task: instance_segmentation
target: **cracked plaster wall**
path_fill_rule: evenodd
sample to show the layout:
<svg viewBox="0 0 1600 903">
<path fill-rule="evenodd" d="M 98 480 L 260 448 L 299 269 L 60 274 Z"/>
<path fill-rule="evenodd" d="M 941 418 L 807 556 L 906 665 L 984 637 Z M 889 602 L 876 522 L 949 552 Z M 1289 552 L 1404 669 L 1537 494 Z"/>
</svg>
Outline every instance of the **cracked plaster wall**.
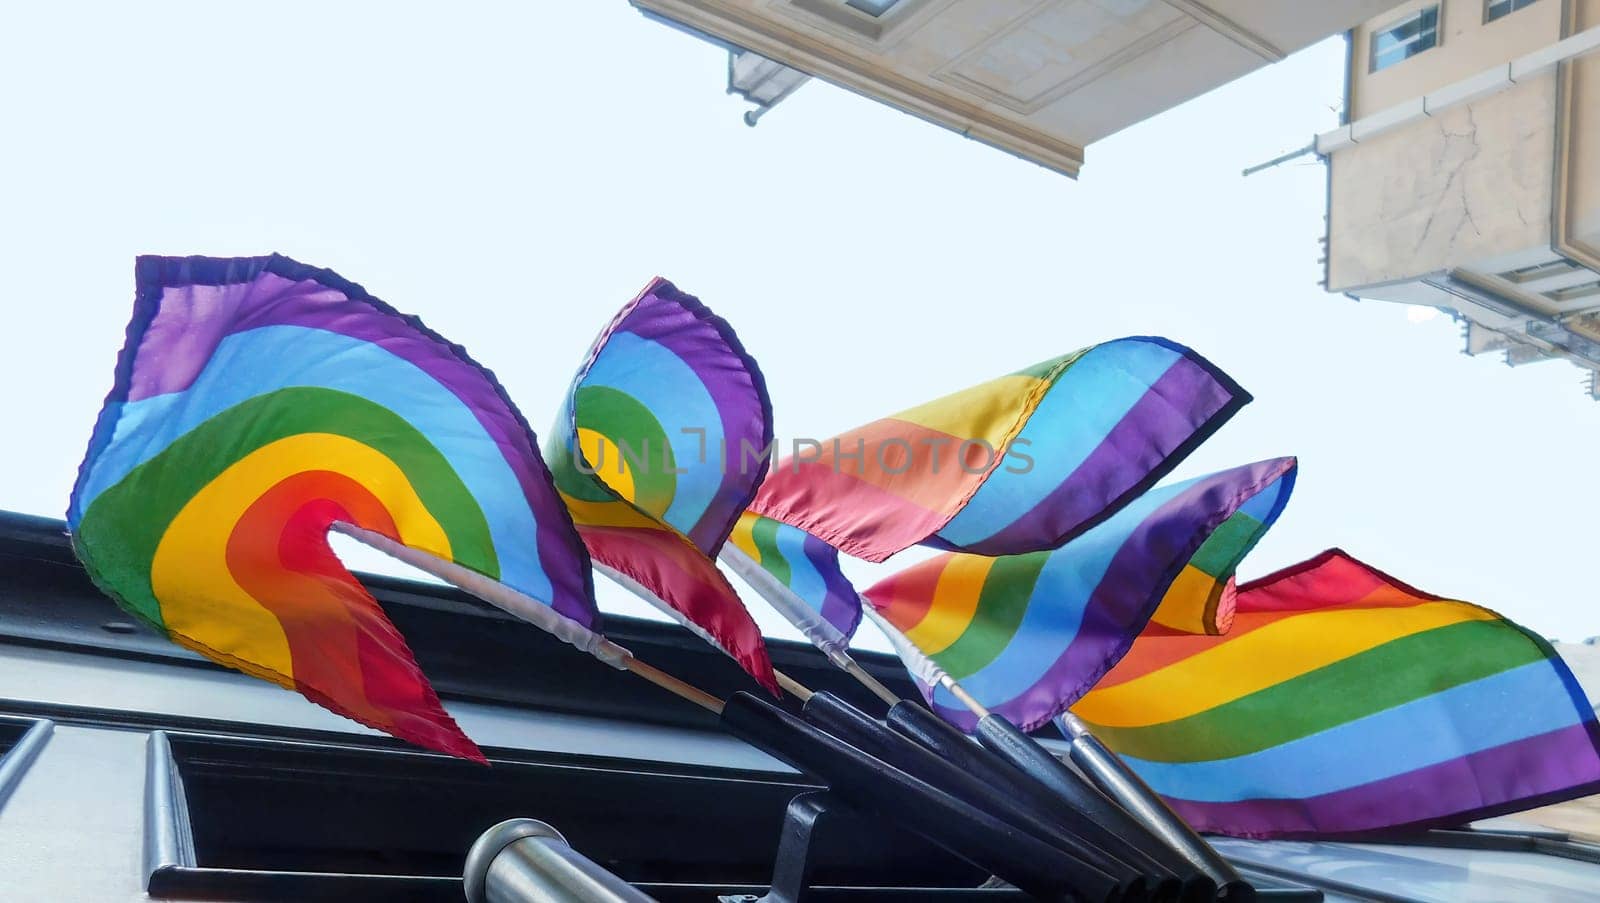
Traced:
<svg viewBox="0 0 1600 903">
<path fill-rule="evenodd" d="M 1595 257 L 1600 258 L 1600 50 L 1573 62 L 1570 145 L 1569 152 L 1569 203 L 1568 215 L 1569 239 Z M 1576 30 L 1600 28 L 1600 0 L 1583 0 L 1577 5 Z"/>
<path fill-rule="evenodd" d="M 1518 84 L 1510 89 L 1385 133 L 1333 154 L 1329 244 L 1329 289 L 1336 291 L 1411 278 L 1550 243 L 1554 133 L 1555 76 L 1549 75 Z"/>
<path fill-rule="evenodd" d="M 1493 22 L 1485 22 L 1485 0 L 1410 0 L 1356 28 L 1352 36 L 1355 66 L 1349 113 L 1352 119 L 1367 116 L 1478 74 L 1493 65 L 1553 44 L 1562 37 L 1562 0 L 1542 0 Z M 1432 5 L 1440 5 L 1439 46 L 1376 73 L 1368 72 L 1371 36 L 1417 10 Z"/>
</svg>

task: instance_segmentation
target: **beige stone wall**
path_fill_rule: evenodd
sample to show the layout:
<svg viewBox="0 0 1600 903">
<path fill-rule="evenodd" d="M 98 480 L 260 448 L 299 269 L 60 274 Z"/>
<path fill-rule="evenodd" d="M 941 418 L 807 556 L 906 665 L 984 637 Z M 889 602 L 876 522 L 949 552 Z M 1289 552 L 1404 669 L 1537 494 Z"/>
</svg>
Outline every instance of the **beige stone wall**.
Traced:
<svg viewBox="0 0 1600 903">
<path fill-rule="evenodd" d="M 1592 53 L 1571 63 L 1569 116 L 1570 124 L 1568 155 L 1566 162 L 1568 182 L 1568 204 L 1565 212 L 1567 241 L 1594 258 L 1590 263 L 1600 262 L 1600 51 Z M 1579 0 L 1575 4 L 1575 32 L 1600 27 L 1600 0 Z"/>
<path fill-rule="evenodd" d="M 1327 37 L 1342 34 L 1398 0 L 1062 0 L 903 0 L 880 17 L 863 16 L 838 0 L 631 0 L 633 5 L 1064 173 L 1075 175 L 1083 161 L 1084 147 Z"/>
<path fill-rule="evenodd" d="M 1491 23 L 1484 23 L 1486 0 L 1411 0 L 1357 28 L 1353 33 L 1350 114 L 1352 119 L 1372 114 L 1477 74 L 1490 67 L 1557 42 L 1561 37 L 1563 0 L 1543 0 Z M 1436 1 L 1441 7 L 1440 46 L 1376 73 L 1369 72 L 1371 34 Z"/>
<path fill-rule="evenodd" d="M 1592 843 L 1600 843 L 1600 796 L 1591 796 L 1555 805 L 1525 811 L 1509 816 L 1514 820 L 1541 826 L 1568 833 L 1578 839 Z"/>
<path fill-rule="evenodd" d="M 1481 100 L 1390 131 L 1333 154 L 1329 233 L 1329 289 L 1336 291 L 1410 278 L 1550 243 L 1556 80 L 1553 74 L 1539 77 Z"/>
</svg>

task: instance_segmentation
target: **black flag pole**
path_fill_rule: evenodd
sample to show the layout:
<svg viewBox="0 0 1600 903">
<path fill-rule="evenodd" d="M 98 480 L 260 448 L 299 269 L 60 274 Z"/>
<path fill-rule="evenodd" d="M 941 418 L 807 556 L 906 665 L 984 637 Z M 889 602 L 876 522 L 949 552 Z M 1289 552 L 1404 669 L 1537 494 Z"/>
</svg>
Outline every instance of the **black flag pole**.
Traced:
<svg viewBox="0 0 1600 903">
<path fill-rule="evenodd" d="M 795 603 L 767 571 L 740 551 L 725 548 L 719 558 L 798 629 L 834 663 L 891 707 L 885 724 L 869 718 L 886 734 L 900 734 L 956 764 L 982 758 L 980 747 L 1034 781 L 1033 790 L 1045 789 L 1069 807 L 1116 826 L 1111 832 L 1137 851 L 1121 853 L 1126 858 L 1142 858 L 1150 865 L 1185 878 L 1186 899 L 1209 899 L 1219 888 L 1232 900 L 1244 899 L 1250 888 L 1220 856 L 1179 818 L 1077 719 L 1081 738 L 1070 749 L 1075 761 L 1069 766 L 1002 717 L 993 714 L 867 604 L 862 613 L 879 627 L 909 669 L 927 683 L 941 685 L 979 718 L 978 745 L 965 738 L 966 750 L 931 730 L 913 728 L 921 719 L 904 711 L 919 704 L 903 700 L 855 662 L 839 642 L 831 642 L 818 627 L 814 613 Z M 810 703 L 817 694 L 778 671 L 777 677 L 784 690 L 802 701 L 809 721 L 817 722 L 810 708 L 830 709 L 827 700 L 815 707 Z M 866 737 L 863 724 L 852 724 L 846 742 L 884 744 L 882 736 Z M 845 727 L 834 717 L 833 731 Z M 985 771 L 1002 786 L 994 770 Z M 978 757 L 963 755 L 969 751 L 978 752 Z"/>
<path fill-rule="evenodd" d="M 1070 766 L 1003 717 L 992 712 L 869 606 L 864 611 L 883 633 L 910 670 L 925 683 L 942 687 L 979 719 L 975 735 L 978 743 L 1039 783 L 1067 804 L 1096 814 L 1119 826 L 1118 832 L 1145 840 L 1141 848 L 1180 872 L 1196 870 L 1207 877 L 1230 901 L 1247 900 L 1254 891 L 1216 851 L 1184 822 L 1075 716 L 1070 716 L 1079 729 L 1069 740 Z M 1092 764 L 1092 770 L 1079 763 L 1079 759 Z"/>
<path fill-rule="evenodd" d="M 1088 820 L 1075 824 L 1037 793 L 1017 793 L 1014 783 L 992 780 L 984 770 L 965 768 L 934 750 L 899 732 L 827 692 L 818 692 L 805 701 L 801 712 L 806 721 L 887 764 L 928 783 L 1023 830 L 1103 872 L 1144 891 L 1153 900 L 1179 900 L 1184 877 L 1153 860 L 1138 854 Z M 968 743 L 974 751 L 983 754 L 982 750 Z"/>
<path fill-rule="evenodd" d="M 1070 760 L 1105 793 L 1120 803 L 1165 841 L 1216 881 L 1224 897 L 1230 900 L 1246 899 L 1250 887 L 1223 857 L 1179 816 L 1113 751 L 1106 747 L 1081 719 L 1068 710 L 1059 720 L 1068 737 Z"/>
<path fill-rule="evenodd" d="M 785 692 L 801 701 L 801 713 L 806 723 L 971 805 L 1020 826 L 1054 846 L 1111 871 L 1146 882 L 1156 898 L 1175 898 L 1173 885 L 1182 884 L 1184 899 L 1209 899 L 1216 886 L 1181 857 L 1171 853 L 1163 859 L 1158 840 L 1135 824 L 1119 833 L 1103 828 L 1094 811 L 1113 808 L 1109 800 L 1087 810 L 1072 805 L 1052 806 L 1042 801 L 1059 796 L 1037 782 L 1018 786 L 1015 767 L 958 732 L 957 748 L 931 741 L 929 735 L 896 727 L 918 720 L 911 708 L 938 720 L 917 701 L 905 700 L 874 677 L 852 658 L 837 631 L 820 623 L 816 613 L 801 603 L 762 566 L 730 543 L 718 558 L 808 638 L 833 663 L 890 707 L 883 721 L 867 715 L 828 693 L 817 693 L 775 668 L 776 678 Z M 893 627 L 865 606 L 862 611 L 876 622 L 915 671 L 915 661 L 926 662 Z"/>
<path fill-rule="evenodd" d="M 1085 777 L 1095 790 L 1110 800 L 1167 849 L 1173 851 L 1213 881 L 1219 898 L 1235 903 L 1254 899 L 1254 889 L 1218 852 L 1178 816 L 1120 758 L 1096 737 L 1082 721 L 1069 713 L 1062 720 L 1068 731 L 1068 754 L 1074 769 L 1003 717 L 993 713 L 946 674 L 940 673 L 940 685 L 978 717 L 976 736 L 981 744 L 1053 790 L 1078 797 L 1080 806 L 1087 803 L 1078 792 Z"/>
<path fill-rule="evenodd" d="M 770 755 L 826 782 L 832 791 L 857 808 L 894 823 L 983 868 L 1038 898 L 1052 900 L 1117 901 L 1146 899 L 1143 878 L 1114 876 L 1007 820 L 972 804 L 748 693 L 739 692 L 728 698 L 722 717 L 724 728 Z"/>
</svg>

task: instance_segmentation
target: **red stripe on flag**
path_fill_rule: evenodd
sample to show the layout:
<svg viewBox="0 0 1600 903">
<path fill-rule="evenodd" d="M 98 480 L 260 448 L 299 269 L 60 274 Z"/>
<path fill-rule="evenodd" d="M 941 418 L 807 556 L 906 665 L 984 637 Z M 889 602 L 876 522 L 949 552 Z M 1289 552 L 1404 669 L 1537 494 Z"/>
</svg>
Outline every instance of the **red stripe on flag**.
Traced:
<svg viewBox="0 0 1600 903">
<path fill-rule="evenodd" d="M 781 694 L 760 630 L 724 574 L 685 537 L 674 531 L 659 529 L 587 526 L 577 527 L 594 560 L 629 577 L 707 633 L 759 683 L 776 696 Z"/>
<path fill-rule="evenodd" d="M 362 723 L 430 749 L 481 762 L 487 760 L 443 708 L 403 638 L 368 592 L 344 567 L 327 543 L 328 526 L 336 520 L 352 523 L 398 540 L 398 530 L 379 500 L 352 479 L 332 472 L 305 472 L 285 478 L 262 495 L 243 514 L 228 537 L 228 568 L 242 589 L 274 615 L 284 630 L 292 661 L 296 688 L 315 702 Z"/>
</svg>

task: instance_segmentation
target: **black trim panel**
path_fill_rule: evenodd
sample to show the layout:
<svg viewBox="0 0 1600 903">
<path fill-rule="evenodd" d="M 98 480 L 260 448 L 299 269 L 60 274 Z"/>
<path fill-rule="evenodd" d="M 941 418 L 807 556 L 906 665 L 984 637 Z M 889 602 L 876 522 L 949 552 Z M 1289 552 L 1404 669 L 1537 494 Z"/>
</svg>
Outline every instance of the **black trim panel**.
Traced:
<svg viewBox="0 0 1600 903">
<path fill-rule="evenodd" d="M 628 674 L 595 662 L 548 634 L 452 588 L 374 575 L 360 575 L 407 641 L 441 697 L 649 723 L 718 730 L 714 716 Z M 0 643 L 85 652 L 107 657 L 160 662 L 215 670 L 221 667 L 164 639 L 121 611 L 92 584 L 72 553 L 62 521 L 0 511 Z M 606 635 L 647 662 L 720 696 L 756 686 L 736 664 L 678 625 L 608 615 Z M 869 712 L 883 712 L 883 704 L 808 644 L 768 639 L 773 665 L 812 689 L 831 691 Z M 852 654 L 868 672 L 907 699 L 921 697 L 895 656 L 863 651 Z"/>
</svg>

